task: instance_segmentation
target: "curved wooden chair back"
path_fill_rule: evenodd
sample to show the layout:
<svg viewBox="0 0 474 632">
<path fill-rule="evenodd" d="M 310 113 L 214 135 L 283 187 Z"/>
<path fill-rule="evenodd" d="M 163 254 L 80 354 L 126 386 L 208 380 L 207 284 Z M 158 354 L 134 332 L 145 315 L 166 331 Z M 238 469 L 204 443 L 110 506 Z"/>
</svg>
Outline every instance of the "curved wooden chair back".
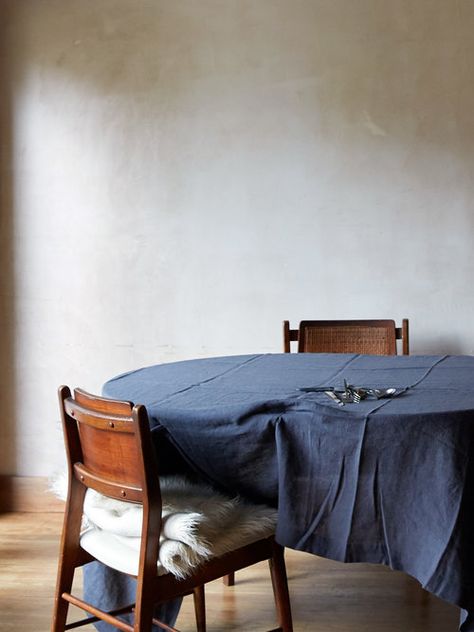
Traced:
<svg viewBox="0 0 474 632">
<path fill-rule="evenodd" d="M 142 406 L 133 406 L 130 402 L 111 400 L 91 395 L 80 389 L 75 389 L 73 398 L 66 386 L 60 390 L 62 418 L 71 477 L 79 478 L 82 484 L 110 497 L 131 502 L 147 503 L 149 496 L 153 495 L 155 503 L 161 504 L 158 472 L 155 455 L 151 447 L 149 424 L 146 409 Z"/>
<path fill-rule="evenodd" d="M 402 341 L 402 355 L 408 355 L 409 351 L 408 319 L 403 319 L 401 327 L 397 327 L 394 320 L 373 320 L 309 320 L 301 321 L 298 329 L 291 329 L 289 321 L 283 321 L 284 352 L 289 353 L 291 349 L 291 341 L 297 342 L 297 352 L 333 353 L 350 353 L 380 355 L 397 355 L 397 339 Z"/>
</svg>

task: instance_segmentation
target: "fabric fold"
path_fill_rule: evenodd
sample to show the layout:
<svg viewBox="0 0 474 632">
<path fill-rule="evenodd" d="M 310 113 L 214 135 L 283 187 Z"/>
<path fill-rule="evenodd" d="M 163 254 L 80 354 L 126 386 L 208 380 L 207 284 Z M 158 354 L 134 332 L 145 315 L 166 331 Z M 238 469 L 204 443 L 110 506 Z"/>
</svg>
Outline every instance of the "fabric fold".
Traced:
<svg viewBox="0 0 474 632">
<path fill-rule="evenodd" d="M 182 476 L 160 477 L 162 500 L 162 526 L 160 538 L 159 557 L 157 561 L 159 574 L 169 572 L 180 578 L 186 577 L 200 564 L 211 557 L 218 556 L 262 538 L 271 536 L 275 531 L 277 516 L 276 510 L 267 506 L 250 504 L 237 497 L 231 498 L 220 493 L 206 484 L 192 482 Z M 132 574 L 136 574 L 141 541 L 143 510 L 142 505 L 109 498 L 90 488 L 85 494 L 81 545 L 95 557 L 114 568 Z M 56 495 L 66 498 L 66 479 L 63 475 L 63 480 L 56 479 L 53 485 Z"/>
</svg>

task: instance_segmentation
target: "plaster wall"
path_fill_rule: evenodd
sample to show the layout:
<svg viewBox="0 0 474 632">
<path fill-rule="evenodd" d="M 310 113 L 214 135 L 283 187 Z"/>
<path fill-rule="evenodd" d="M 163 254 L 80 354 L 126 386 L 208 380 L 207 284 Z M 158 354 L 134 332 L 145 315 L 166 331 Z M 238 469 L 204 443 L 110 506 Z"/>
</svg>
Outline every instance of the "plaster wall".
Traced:
<svg viewBox="0 0 474 632">
<path fill-rule="evenodd" d="M 62 450 L 55 391 L 60 382 L 97 391 L 108 377 L 143 365 L 200 356 L 281 351 L 281 320 L 307 318 L 410 317 L 412 353 L 474 353 L 473 237 L 474 233 L 474 4 L 468 0 L 199 0 L 3 0 L 0 5 L 2 103 L 0 113 L 1 153 L 1 394 L 5 416 L 0 427 L 0 473 L 47 476 L 57 464 Z"/>
</svg>

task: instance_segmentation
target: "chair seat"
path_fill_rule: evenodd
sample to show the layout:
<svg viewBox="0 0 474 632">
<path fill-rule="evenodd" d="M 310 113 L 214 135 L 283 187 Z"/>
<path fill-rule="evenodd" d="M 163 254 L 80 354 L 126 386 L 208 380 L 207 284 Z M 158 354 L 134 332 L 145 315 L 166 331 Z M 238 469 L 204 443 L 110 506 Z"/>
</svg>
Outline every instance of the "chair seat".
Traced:
<svg viewBox="0 0 474 632">
<path fill-rule="evenodd" d="M 82 535 L 80 541 L 81 547 L 96 559 L 108 566 L 118 571 L 130 575 L 137 576 L 138 572 L 141 538 L 121 536 L 95 528 L 91 528 Z M 231 530 L 229 536 L 235 544 L 231 547 L 225 546 L 227 538 L 223 537 L 222 542 L 223 546 L 215 547 L 214 553 L 206 557 L 193 554 L 189 547 L 181 542 L 173 541 L 166 541 L 161 543 L 160 552 L 160 558 L 157 564 L 157 574 L 162 575 L 170 573 L 182 579 L 191 574 L 199 565 L 212 558 L 247 545 L 253 542 L 274 535 L 274 528 L 261 529 L 262 534 L 257 536 L 249 534 L 243 534 L 237 530 Z M 160 560 L 164 560 L 164 564 Z"/>
<path fill-rule="evenodd" d="M 136 576 L 138 573 L 140 538 L 121 536 L 96 528 L 91 528 L 81 535 L 80 544 L 82 548 L 95 558 L 107 566 L 124 573 Z M 163 575 L 163 568 L 160 564 L 158 567 L 158 573 Z"/>
<path fill-rule="evenodd" d="M 251 504 L 221 494 L 204 484 L 187 483 L 182 477 L 172 477 L 162 483 L 163 504 L 159 556 L 157 563 L 157 574 L 171 573 L 179 578 L 184 578 L 204 562 L 261 539 L 274 535 L 277 516 L 276 510 L 267 506 Z M 86 527 L 81 536 L 80 544 L 83 549 L 109 567 L 128 574 L 137 575 L 138 569 L 142 522 L 142 507 L 106 497 L 93 490 L 88 490 L 84 505 Z"/>
</svg>

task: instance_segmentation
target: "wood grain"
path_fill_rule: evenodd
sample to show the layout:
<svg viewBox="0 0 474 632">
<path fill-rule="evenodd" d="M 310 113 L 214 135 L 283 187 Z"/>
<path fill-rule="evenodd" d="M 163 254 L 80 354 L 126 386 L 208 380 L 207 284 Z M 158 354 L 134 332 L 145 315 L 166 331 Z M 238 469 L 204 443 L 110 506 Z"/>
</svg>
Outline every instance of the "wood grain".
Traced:
<svg viewBox="0 0 474 632">
<path fill-rule="evenodd" d="M 403 319 L 402 327 L 396 327 L 394 320 L 372 320 L 306 320 L 300 322 L 298 329 L 291 329 L 288 319 L 283 322 L 284 353 L 291 353 L 291 342 L 298 342 L 297 352 L 334 353 L 349 353 L 383 355 L 397 355 L 397 340 L 401 340 L 402 354 L 409 355 L 409 319 Z"/>
<path fill-rule="evenodd" d="M 424 592 L 414 580 L 403 574 L 380 567 L 362 564 L 345 565 L 287 549 L 286 556 L 295 632 L 457 632 L 458 609 L 432 596 L 423 599 Z M 49 629 L 52 609 L 62 517 L 56 513 L 46 514 L 17 513 L 0 515 L 0 631 L 45 632 Z M 235 587 L 225 587 L 219 579 L 206 587 L 207 618 L 208 632 L 231 632 L 263 629 L 274 621 L 274 606 L 267 564 L 262 563 L 238 573 Z M 195 631 L 193 598 L 186 597 L 176 626 L 183 632 Z M 80 629 L 94 632 L 92 625 Z M 28 605 L 25 604 L 25 589 L 28 595 Z"/>
<path fill-rule="evenodd" d="M 63 513 L 65 504 L 64 502 L 56 498 L 48 489 L 49 483 L 47 477 L 23 477 L 2 475 L 0 478 L 0 513 L 9 512 L 37 512 L 44 513 L 45 511 Z"/>
</svg>

